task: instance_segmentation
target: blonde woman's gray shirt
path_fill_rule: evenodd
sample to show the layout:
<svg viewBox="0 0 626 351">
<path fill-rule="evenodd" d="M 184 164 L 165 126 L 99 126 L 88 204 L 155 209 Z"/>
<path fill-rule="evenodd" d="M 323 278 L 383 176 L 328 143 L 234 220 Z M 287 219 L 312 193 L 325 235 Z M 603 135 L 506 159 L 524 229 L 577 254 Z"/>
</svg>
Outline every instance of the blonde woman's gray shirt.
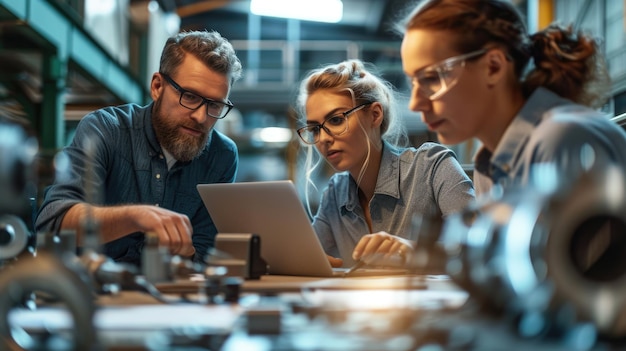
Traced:
<svg viewBox="0 0 626 351">
<path fill-rule="evenodd" d="M 438 214 L 445 216 L 463 209 L 474 197 L 473 183 L 461 167 L 452 150 L 436 143 L 428 142 L 417 148 L 396 148 L 385 142 L 374 195 L 370 202 L 370 211 L 373 233 L 383 231 L 411 240 L 411 223 L 414 215 L 422 214 L 431 215 Z M 353 266 L 352 251 L 361 238 L 370 233 L 359 201 L 357 184 L 347 171 L 332 175 L 323 193 L 318 211 L 313 220 L 313 226 L 327 255 L 342 258 L 344 267 Z"/>
</svg>

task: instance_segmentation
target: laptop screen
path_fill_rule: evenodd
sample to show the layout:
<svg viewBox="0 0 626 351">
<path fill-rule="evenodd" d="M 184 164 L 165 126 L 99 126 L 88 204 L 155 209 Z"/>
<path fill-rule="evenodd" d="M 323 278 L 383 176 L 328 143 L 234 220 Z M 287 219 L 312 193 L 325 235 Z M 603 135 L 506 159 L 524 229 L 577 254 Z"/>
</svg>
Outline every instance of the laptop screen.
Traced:
<svg viewBox="0 0 626 351">
<path fill-rule="evenodd" d="M 298 195 L 294 184 L 288 180 L 276 181 L 203 184 L 196 185 L 199 193 L 219 233 L 251 233 L 259 235 L 261 239 L 261 256 L 268 263 L 270 274 L 309 276 L 333 276 L 333 271 L 324 252 Z"/>
</svg>

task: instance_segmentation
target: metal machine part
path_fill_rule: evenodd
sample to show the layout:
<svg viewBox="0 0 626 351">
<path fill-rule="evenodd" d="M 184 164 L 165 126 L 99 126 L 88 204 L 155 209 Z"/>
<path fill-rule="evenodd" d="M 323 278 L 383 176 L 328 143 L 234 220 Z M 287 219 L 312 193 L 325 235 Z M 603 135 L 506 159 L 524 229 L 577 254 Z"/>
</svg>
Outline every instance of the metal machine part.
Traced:
<svg viewBox="0 0 626 351">
<path fill-rule="evenodd" d="M 33 212 L 31 202 L 34 195 L 34 187 L 35 171 L 34 167 L 38 146 L 36 139 L 27 136 L 21 126 L 5 123 L 0 123 L 0 194 L 3 194 L 0 198 L 0 262 L 15 258 L 29 246 L 34 248 L 34 237 L 27 227 Z"/>
<path fill-rule="evenodd" d="M 142 253 L 142 262 L 141 266 L 142 272 L 146 280 L 154 284 L 165 282 L 172 281 L 173 275 L 171 271 L 170 262 L 172 258 L 167 247 L 160 246 L 157 234 L 153 232 L 145 233 L 145 244 Z"/>
<path fill-rule="evenodd" d="M 209 265 L 225 266 L 228 270 L 227 275 L 232 276 L 241 277 L 245 279 L 254 279 L 258 280 L 263 275 L 268 274 L 268 266 L 265 260 L 261 256 L 261 239 L 259 235 L 251 233 L 218 233 L 215 239 L 215 249 L 207 255 L 206 260 Z"/>
<path fill-rule="evenodd" d="M 31 213 L 30 208 L 30 198 L 32 194 L 29 193 L 33 184 L 35 176 L 34 164 L 38 149 L 38 144 L 35 138 L 28 137 L 20 126 L 3 123 L 0 123 L 0 193 L 2 196 L 0 199 L 0 213 L 9 213 L 23 215 L 28 215 Z"/>
<path fill-rule="evenodd" d="M 93 323 L 93 318 L 95 311 L 92 292 L 88 285 L 77 272 L 84 269 L 76 266 L 76 262 L 69 258 L 65 260 L 48 253 L 42 253 L 35 257 L 27 257 L 16 262 L 10 269 L 4 270 L 0 276 L 0 348 L 11 350 L 23 350 L 20 341 L 24 341 L 25 333 L 19 333 L 19 341 L 15 339 L 9 320 L 10 311 L 21 304 L 25 296 L 40 293 L 57 300 L 67 307 L 73 319 L 74 328 L 68 332 L 71 337 L 71 350 L 90 350 L 95 345 L 96 333 Z M 44 342 L 50 342 L 49 331 L 42 330 Z M 31 343 L 43 342 L 39 341 L 26 340 Z"/>
<path fill-rule="evenodd" d="M 21 253 L 25 251 L 30 241 L 31 234 L 22 220 L 17 216 L 9 214 L 0 215 L 0 261 L 3 261 L 15 258 Z"/>
<path fill-rule="evenodd" d="M 483 199 L 460 213 L 447 217 L 441 237 L 447 256 L 446 270 L 452 278 L 482 305 L 496 311 L 513 315 L 518 322 L 518 332 L 526 336 L 536 336 L 555 330 L 566 330 L 585 323 L 591 323 L 600 334 L 610 337 L 626 337 L 626 202 L 626 177 L 621 169 L 611 167 L 600 172 L 587 173 L 569 186 L 544 186 L 513 188 L 505 192 L 495 193 L 488 199 Z M 546 179 L 544 184 L 559 184 L 553 179 Z M 532 318 L 534 323 L 525 323 Z"/>
</svg>

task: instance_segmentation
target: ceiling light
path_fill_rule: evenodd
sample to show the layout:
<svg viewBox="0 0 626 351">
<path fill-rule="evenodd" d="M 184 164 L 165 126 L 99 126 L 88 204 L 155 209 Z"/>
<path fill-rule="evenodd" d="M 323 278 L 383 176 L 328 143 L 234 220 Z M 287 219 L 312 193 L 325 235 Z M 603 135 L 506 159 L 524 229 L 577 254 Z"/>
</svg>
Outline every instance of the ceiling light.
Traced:
<svg viewBox="0 0 626 351">
<path fill-rule="evenodd" d="M 341 0 L 318 0 L 314 1 L 308 0 L 251 0 L 250 9 L 252 13 L 257 15 L 305 20 L 333 23 L 337 23 L 342 19 L 343 13 L 343 4 Z"/>
</svg>

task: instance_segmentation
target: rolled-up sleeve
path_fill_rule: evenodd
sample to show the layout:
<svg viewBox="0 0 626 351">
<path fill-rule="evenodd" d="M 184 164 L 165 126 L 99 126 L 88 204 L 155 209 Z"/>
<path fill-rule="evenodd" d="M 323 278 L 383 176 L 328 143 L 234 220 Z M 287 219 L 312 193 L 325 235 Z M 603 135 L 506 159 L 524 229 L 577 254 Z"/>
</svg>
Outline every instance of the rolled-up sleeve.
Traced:
<svg viewBox="0 0 626 351">
<path fill-rule="evenodd" d="M 104 135 L 100 121 L 93 115 L 87 115 L 79 122 L 73 142 L 55 156 L 55 183 L 45 189 L 44 198 L 36 217 L 35 227 L 38 232 L 48 232 L 57 233 L 60 229 L 61 223 L 66 212 L 74 205 L 81 202 L 102 203 L 100 194 L 106 173 L 106 145 L 105 141 L 108 137 L 111 143 L 116 141 L 110 139 L 112 135 Z"/>
</svg>

